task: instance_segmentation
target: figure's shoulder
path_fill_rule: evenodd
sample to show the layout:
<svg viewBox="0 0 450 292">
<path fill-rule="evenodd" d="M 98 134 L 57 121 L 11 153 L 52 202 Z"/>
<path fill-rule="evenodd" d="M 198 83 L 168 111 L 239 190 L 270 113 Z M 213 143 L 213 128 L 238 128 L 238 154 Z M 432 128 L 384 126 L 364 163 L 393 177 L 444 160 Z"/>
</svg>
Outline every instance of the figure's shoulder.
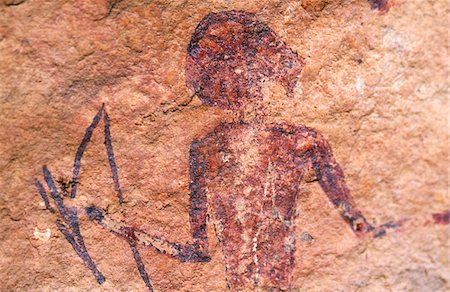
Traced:
<svg viewBox="0 0 450 292">
<path fill-rule="evenodd" d="M 293 125 L 281 123 L 271 125 L 270 130 L 276 138 L 282 141 L 287 144 L 293 143 L 296 155 L 301 155 L 307 151 L 315 147 L 321 147 L 328 144 L 327 142 L 321 134 L 313 128 L 301 125 Z"/>
<path fill-rule="evenodd" d="M 228 137 L 232 136 L 237 133 L 251 130 L 252 129 L 252 125 L 248 123 L 240 122 L 223 122 L 219 124 L 215 127 L 215 128 L 205 135 L 201 136 L 200 138 L 196 139 L 198 142 L 202 142 L 206 143 L 206 142 L 214 140 L 215 141 L 219 141 Z"/>
<path fill-rule="evenodd" d="M 285 123 L 277 123 L 269 126 L 267 129 L 272 132 L 279 133 L 285 135 L 298 136 L 316 138 L 321 135 L 314 129 L 303 125 L 293 125 Z"/>
<path fill-rule="evenodd" d="M 224 145 L 231 139 L 236 139 L 249 132 L 256 131 L 260 131 L 268 133 L 273 138 L 277 138 L 284 140 L 285 138 L 306 140 L 321 140 L 323 139 L 320 133 L 313 128 L 302 125 L 293 125 L 285 123 L 274 123 L 261 126 L 262 125 L 255 126 L 254 124 L 234 122 L 236 123 L 229 123 L 223 122 L 218 125 L 211 131 L 205 135 L 193 140 L 191 144 L 191 150 L 199 150 L 203 148 L 206 151 L 213 151 L 217 147 L 221 148 Z"/>
<path fill-rule="evenodd" d="M 216 144 L 220 143 L 224 139 L 229 136 L 230 131 L 235 130 L 236 126 L 235 124 L 222 122 L 218 125 L 211 131 L 199 137 L 194 139 L 191 144 L 191 150 L 199 150 L 203 148 L 210 148 Z M 207 150 L 211 152 L 211 149 Z"/>
</svg>

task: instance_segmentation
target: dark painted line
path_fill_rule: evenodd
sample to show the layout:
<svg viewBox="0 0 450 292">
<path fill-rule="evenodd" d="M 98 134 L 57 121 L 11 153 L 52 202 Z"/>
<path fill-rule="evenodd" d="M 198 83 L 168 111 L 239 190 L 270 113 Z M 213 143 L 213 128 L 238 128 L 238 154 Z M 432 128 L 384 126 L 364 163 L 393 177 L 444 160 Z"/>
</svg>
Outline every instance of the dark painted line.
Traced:
<svg viewBox="0 0 450 292">
<path fill-rule="evenodd" d="M 54 208 L 50 205 L 47 194 L 43 186 L 37 178 L 35 178 L 35 184 L 43 201 L 44 201 L 46 208 L 46 209 L 52 213 L 56 213 L 55 212 Z"/>
<path fill-rule="evenodd" d="M 80 171 L 82 157 L 92 136 L 94 130 L 97 126 L 101 118 L 101 116 L 104 110 L 104 104 L 102 106 L 87 129 L 86 128 L 85 134 L 79 147 L 77 150 L 74 161 L 73 170 L 72 185 L 70 197 L 71 199 L 75 198 L 77 189 L 78 179 Z"/>
<path fill-rule="evenodd" d="M 57 207 L 58 211 L 66 223 L 66 224 L 70 224 L 70 220 L 69 215 L 61 197 L 56 186 L 51 173 L 48 169 L 47 166 L 43 166 L 43 172 L 45 180 L 47 184 L 50 189 L 50 193 Z"/>
<path fill-rule="evenodd" d="M 112 144 L 110 128 L 110 121 L 109 116 L 106 111 L 105 109 L 104 111 L 104 125 L 105 143 L 107 155 L 111 171 L 115 189 L 117 193 L 119 202 L 121 205 L 123 202 L 123 197 L 121 188 L 119 180 L 117 165 L 116 165 L 114 153 Z"/>
<path fill-rule="evenodd" d="M 99 271 L 94 262 L 86 250 L 79 246 L 73 236 L 65 225 L 61 221 L 59 218 L 56 222 L 56 224 L 61 233 L 65 236 L 66 240 L 70 243 L 77 254 L 83 261 L 86 267 L 91 270 L 91 271 L 99 284 L 100 284 L 104 283 L 106 279 L 105 278 L 101 272 Z"/>
<path fill-rule="evenodd" d="M 141 277 L 150 291 L 153 292 L 153 288 L 152 286 L 144 265 L 135 243 L 134 240 L 128 240 L 138 269 Z"/>
<path fill-rule="evenodd" d="M 368 0 L 369 3 L 371 7 L 371 9 L 383 10 L 384 9 L 388 6 L 389 2 L 389 0 Z"/>
<path fill-rule="evenodd" d="M 79 226 L 77 211 L 78 210 L 74 207 L 69 208 L 70 224 L 72 230 L 72 234 L 75 238 L 80 248 L 87 251 L 85 246 L 83 236 L 82 238 L 81 232 Z"/>
</svg>

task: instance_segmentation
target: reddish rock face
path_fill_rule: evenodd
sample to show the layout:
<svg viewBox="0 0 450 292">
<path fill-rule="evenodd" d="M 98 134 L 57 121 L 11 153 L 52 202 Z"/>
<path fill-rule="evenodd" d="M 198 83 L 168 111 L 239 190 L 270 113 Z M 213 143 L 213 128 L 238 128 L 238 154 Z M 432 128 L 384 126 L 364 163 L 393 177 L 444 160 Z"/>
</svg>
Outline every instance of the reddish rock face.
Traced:
<svg viewBox="0 0 450 292">
<path fill-rule="evenodd" d="M 388 229 L 406 228 L 407 224 L 425 225 L 434 228 L 438 225 L 447 225 L 449 221 L 449 211 L 432 214 L 432 227 L 428 216 L 425 224 L 412 222 L 413 220 L 403 219 L 382 224 L 377 227 L 370 225 L 358 210 L 346 185 L 343 172 L 333 156 L 329 143 L 315 130 L 298 124 L 301 108 L 297 107 L 290 113 L 290 124 L 286 122 L 271 122 L 265 117 L 276 116 L 277 112 L 262 106 L 262 88 L 265 82 L 281 84 L 284 89 L 278 90 L 280 94 L 293 96 L 293 90 L 304 64 L 301 58 L 286 45 L 267 25 L 256 18 L 254 14 L 238 11 L 226 11 L 207 15 L 196 28 L 188 46 L 185 37 L 190 34 L 195 23 L 186 24 L 186 31 L 178 35 L 183 48 L 187 46 L 186 71 L 186 84 L 205 104 L 228 110 L 221 117 L 227 116 L 227 122 L 208 124 L 208 128 L 204 127 L 203 120 L 192 114 L 190 104 L 187 110 L 179 110 L 182 117 L 183 131 L 175 132 L 167 125 L 167 132 L 172 136 L 183 136 L 182 143 L 166 143 L 174 146 L 173 149 L 162 148 L 150 155 L 139 150 L 158 147 L 145 139 L 145 144 L 133 144 L 127 135 L 138 136 L 127 115 L 128 108 L 115 99 L 109 99 L 110 92 L 101 93 L 109 97 L 101 100 L 107 102 L 99 111 L 86 131 L 73 161 L 73 176 L 65 176 L 68 180 L 58 179 L 62 163 L 57 165 L 45 156 L 38 161 L 28 158 L 35 164 L 49 163 L 51 169 L 55 171 L 55 178 L 46 166 L 43 170 L 43 180 L 38 178 L 35 184 L 44 202 L 40 211 L 28 210 L 22 214 L 31 214 L 36 223 L 49 224 L 55 229 L 53 241 L 30 249 L 42 263 L 37 267 L 26 262 L 20 267 L 14 262 L 20 262 L 17 250 L 14 246 L 15 257 L 9 258 L 12 267 L 2 272 L 7 282 L 3 287 L 10 290 L 28 287 L 30 278 L 36 286 L 36 272 L 44 277 L 43 289 L 66 289 L 69 282 L 77 283 L 77 289 L 91 289 L 94 280 L 89 277 L 84 277 L 82 285 L 76 276 L 88 274 L 87 268 L 91 270 L 98 283 L 103 285 L 102 289 L 118 290 L 122 289 L 114 283 L 122 278 L 124 289 L 136 290 L 146 285 L 151 292 L 154 287 L 158 290 L 220 291 L 225 288 L 225 280 L 230 290 L 259 290 L 298 289 L 305 290 L 318 289 L 318 284 L 324 290 L 340 286 L 338 290 L 350 290 L 367 285 L 361 280 L 348 275 L 366 274 L 360 279 L 388 279 L 393 283 L 394 275 L 410 269 L 409 261 L 414 253 L 423 250 L 421 258 L 430 258 L 429 266 L 434 266 L 435 272 L 442 269 L 430 255 L 445 248 L 432 249 L 425 244 L 432 243 L 436 247 L 445 240 L 423 241 L 430 236 L 440 236 L 438 232 L 419 231 L 415 240 L 398 236 L 391 240 L 391 245 L 386 248 L 389 241 L 382 246 L 364 246 L 368 251 L 353 253 L 351 244 L 337 236 L 342 230 L 338 217 L 334 225 L 326 221 L 328 204 L 319 196 L 325 194 L 333 206 L 338 209 L 342 217 L 357 235 L 373 234 L 375 238 L 382 238 Z M 347 107 L 337 107 L 343 112 L 359 113 L 355 118 L 351 118 L 344 131 L 336 131 L 337 140 L 328 134 L 334 148 L 342 142 L 341 152 L 348 152 L 342 161 L 350 162 L 351 169 L 358 169 L 362 174 L 353 175 L 352 189 L 360 194 L 359 200 L 366 202 L 364 209 L 369 210 L 372 206 L 392 204 L 392 200 L 382 192 L 371 198 L 375 192 L 374 185 L 381 186 L 384 178 L 376 170 L 380 171 L 391 181 L 403 180 L 407 182 L 403 186 L 415 186 L 407 175 L 402 174 L 402 159 L 409 157 L 409 152 L 416 153 L 412 146 L 404 147 L 402 134 L 407 133 L 403 126 L 408 120 L 399 119 L 397 126 L 387 130 L 367 127 L 375 121 L 382 125 L 391 125 L 386 120 L 363 107 L 359 109 L 347 109 Z M 309 35 L 310 41 L 316 46 L 318 51 L 315 55 L 315 62 L 308 61 L 309 68 L 302 81 L 303 98 L 316 92 L 321 93 L 319 105 L 327 103 L 322 98 L 329 95 L 345 104 L 344 95 L 351 96 L 354 85 L 350 82 L 352 70 L 344 67 L 352 62 L 361 66 L 367 62 L 368 66 L 357 70 L 359 74 L 375 67 L 388 76 L 386 80 L 394 83 L 399 75 L 393 68 L 386 70 L 384 66 L 390 59 L 375 62 L 357 43 L 353 44 L 359 52 L 352 52 L 354 28 L 364 24 L 358 17 L 348 17 L 355 11 L 341 8 L 338 15 L 329 16 L 329 10 L 322 12 L 327 20 L 316 29 L 327 32 L 320 35 L 322 39 Z M 398 33 L 392 28 L 377 22 L 384 30 L 385 37 L 384 42 L 394 44 L 396 51 L 389 47 L 381 52 L 386 56 L 400 56 L 398 60 L 410 65 L 402 74 L 409 78 L 403 78 L 410 88 L 416 89 L 417 79 L 415 75 L 421 67 L 403 54 L 410 49 L 401 39 L 402 34 Z M 371 90 L 378 89 L 376 71 L 373 76 L 356 75 L 356 88 L 362 100 L 367 97 L 378 102 L 375 112 L 389 113 L 402 119 L 403 110 L 395 109 L 396 100 L 391 101 L 382 94 L 372 95 Z M 181 160 L 187 166 L 187 147 L 190 143 L 189 173 L 184 169 L 173 167 L 174 173 L 158 176 L 156 172 L 149 171 L 140 177 L 134 172 L 136 168 L 160 167 L 162 160 L 172 161 L 180 157 L 173 154 L 181 152 L 186 154 Z M 189 174 L 189 194 L 172 192 L 171 196 L 181 200 L 190 198 L 184 202 L 169 202 L 177 207 L 170 209 L 159 208 L 157 203 L 166 203 L 165 193 L 161 191 L 175 179 L 186 180 Z M 91 141 L 90 147 L 97 143 L 97 150 L 104 146 L 101 150 L 106 157 L 102 165 L 109 165 L 110 171 L 103 180 L 89 167 L 93 160 L 89 160 L 89 154 L 83 157 Z M 106 199 L 98 194 L 99 200 L 82 206 L 77 203 L 84 204 L 86 198 L 103 190 L 105 186 L 101 182 L 108 181 L 112 178 L 111 190 L 117 193 L 115 200 L 105 201 L 104 207 L 100 199 Z M 386 173 L 387 163 L 377 166 L 375 156 L 363 156 L 369 153 L 384 153 L 379 149 L 389 153 L 384 160 L 393 157 L 392 165 L 398 164 L 398 175 Z M 294 14 L 294 22 L 285 26 L 292 29 L 284 31 L 289 43 L 305 39 L 291 32 L 301 31 L 296 20 L 299 16 Z M 136 192 L 132 194 L 130 185 L 140 191 L 155 190 L 160 193 L 149 195 L 145 204 L 134 201 Z M 350 125 L 361 122 L 362 118 L 366 121 L 360 133 L 369 133 L 350 136 L 343 135 Z M 145 61 L 136 61 L 142 52 L 138 50 L 132 64 L 148 64 L 157 58 L 164 59 L 161 55 L 147 55 Z M 50 152 L 60 146 L 56 139 L 45 139 L 45 145 L 40 148 Z M 410 109 L 425 108 L 423 117 L 428 117 L 433 111 L 428 111 L 429 101 L 421 103 L 416 100 Z M 333 130 L 325 130 L 331 120 L 316 113 L 319 122 L 314 124 L 332 134 Z M 316 189 L 318 196 L 310 196 L 310 202 L 306 202 L 304 194 L 314 194 L 308 188 L 316 184 L 305 184 L 316 180 L 322 189 Z M 115 58 L 111 57 L 104 67 L 116 69 L 121 72 L 127 67 L 121 63 L 115 63 Z M 421 149 L 421 156 L 412 156 L 409 166 L 417 174 L 425 168 L 415 168 L 417 157 L 424 157 L 424 148 L 416 147 Z M 169 116 L 164 108 L 156 124 L 175 120 L 174 116 Z M 95 222 L 124 240 L 113 240 L 108 232 L 99 232 L 98 227 L 87 220 Z M 354 59 L 332 64 L 331 71 L 324 68 L 350 53 L 355 53 Z M 342 28 L 348 22 L 352 23 L 347 30 L 329 34 L 328 28 L 332 26 Z M 103 140 L 95 140 L 94 130 L 100 125 L 104 126 Z M 52 268 L 46 262 L 49 255 L 64 261 Z M 60 273 L 62 267 L 67 267 L 67 261 L 79 262 L 80 268 L 63 270 L 65 274 Z M 278 21 L 285 21 L 292 7 L 269 10 L 285 13 Z M 345 37 L 335 39 L 333 49 L 325 50 L 333 35 L 349 34 Z M 347 251 L 343 252 L 322 247 L 337 245 L 342 242 Z M 298 6 L 312 3 L 322 10 L 326 1 L 306 1 Z M 47 126 L 53 124 L 47 120 L 48 111 L 43 116 L 34 118 Z M 20 281 L 16 279 L 16 272 L 19 268 L 28 270 Z M 374 8 L 382 8 L 387 1 L 370 1 Z M 400 206 L 390 211 L 393 216 L 379 219 L 383 222 L 396 216 L 395 212 L 404 208 Z M 429 173 L 444 173 L 441 171 L 423 171 L 424 181 L 429 178 L 434 179 Z M 41 216 L 43 207 L 56 218 L 56 222 L 48 217 Z M 168 77 L 166 81 L 157 81 L 158 85 L 172 86 L 173 79 Z M 6 132 L 31 124 L 23 119 L 20 127 L 15 124 Z M 174 36 L 167 34 L 161 34 L 160 44 Z M 347 236 L 354 241 L 354 248 L 361 243 L 351 233 Z M 206 116 L 214 110 L 210 108 L 199 106 Z M 388 208 L 372 208 L 380 214 L 388 213 Z M 150 164 L 142 166 L 138 158 L 152 160 Z M 89 65 L 79 65 L 87 72 L 96 71 Z M 110 133 L 110 122 L 108 112 L 113 117 L 111 124 L 118 129 Z M 366 289 L 379 290 L 386 287 L 383 282 L 381 286 L 372 286 Z M 425 46 L 417 47 L 420 56 L 429 47 Z M 369 36 L 369 32 L 373 32 L 373 24 L 370 24 L 364 34 Z M 411 129 L 420 125 L 419 119 L 411 122 Z M 120 19 L 128 24 L 128 17 L 135 16 L 134 12 Z M 400 269 L 398 263 L 402 253 L 402 262 L 409 263 Z M 87 85 L 80 81 L 80 91 L 87 91 Z M 155 128 L 142 128 L 142 132 L 153 133 Z M 135 269 L 134 274 L 138 279 L 130 280 L 130 270 Z M 69 146 L 63 157 L 71 157 L 72 153 Z M 221 11 L 222 7 L 208 8 L 204 11 Z M 61 252 L 53 251 L 55 244 L 61 244 Z M 329 22 L 337 16 L 340 20 L 339 25 Z M 128 244 L 132 253 L 126 253 L 122 248 Z M 378 178 L 372 185 L 367 183 L 368 178 Z M 386 190 L 390 193 L 394 184 L 386 184 Z M 371 46 L 376 38 L 372 35 L 367 43 Z M 354 176 L 365 177 L 367 185 L 364 185 L 365 180 L 355 180 Z M 173 65 L 172 72 L 180 71 L 178 64 Z M 377 143 L 394 147 L 376 148 Z M 76 194 L 78 185 L 78 201 L 70 201 Z M 190 223 L 190 234 L 182 229 Z M 127 90 L 124 100 L 134 96 L 135 92 L 129 95 Z M 322 58 L 328 52 L 332 52 L 332 58 Z M 326 87 L 334 81 L 338 81 L 334 88 Z M 18 196 L 9 204 L 9 208 L 16 204 Z M 122 114 L 118 114 L 113 108 L 124 109 Z M 374 141 L 366 138 L 382 134 Z M 426 287 L 439 287 L 439 277 L 436 286 L 432 283 Z M 122 271 L 119 267 L 117 259 L 122 259 Z M 322 254 L 334 255 L 330 258 L 322 258 Z M 113 45 L 111 50 L 107 45 L 108 51 L 114 51 L 118 47 Z M 307 103 L 302 101 L 302 105 L 314 104 L 310 99 Z M 439 156 L 435 156 L 429 161 L 439 161 Z M 181 182 L 183 192 L 187 189 L 187 185 Z M 329 267 L 333 272 L 324 271 L 323 266 Z M 127 60 L 133 57 L 128 53 L 123 58 Z M 186 209 L 189 200 L 189 223 Z M 426 68 L 430 67 L 430 61 L 426 57 Z M 419 200 L 415 204 L 417 210 L 422 210 L 419 205 Z M 29 238 L 24 236 L 22 242 L 30 242 Z M 390 97 L 401 95 L 396 90 Z M 406 91 L 402 91 L 403 96 L 412 96 Z M 185 126 L 193 125 L 201 132 Z M 29 190 L 22 190 L 21 194 L 30 194 Z M 148 16 L 135 18 L 137 20 L 148 19 Z M 433 118 L 427 129 L 436 123 Z M 297 217 L 300 208 L 306 211 Z M 225 267 L 225 274 L 216 273 Z M 435 74 L 434 70 L 431 75 L 427 72 L 422 76 L 431 76 Z M 11 225 L 8 230 L 16 230 L 15 225 Z M 13 281 L 17 281 L 24 286 L 16 286 Z M 178 271 L 184 271 L 193 270 L 183 275 Z M 410 197 L 420 198 L 425 196 L 415 196 L 413 192 Z M 264 7 L 259 7 L 253 11 L 262 11 Z M 100 82 L 98 87 L 110 85 Z M 45 268 L 53 273 L 45 275 Z M 432 96 L 433 91 L 429 91 L 425 96 Z M 40 39 L 42 35 L 35 32 L 35 36 Z M 140 36 L 128 39 L 146 39 Z M 77 112 L 73 114 L 77 118 L 82 114 Z M 34 173 L 20 176 L 33 177 Z M 131 21 L 129 27 L 135 27 L 135 23 Z M 300 241 L 296 242 L 296 237 L 301 234 Z M 119 213 L 123 213 L 125 218 L 120 219 Z M 22 165 L 32 165 L 28 160 Z M 56 286 L 46 286 L 48 281 Z M 302 240 L 309 248 L 302 247 Z M 57 125 L 65 125 L 60 119 Z M 127 178 L 119 181 L 119 175 Z M 410 282 L 416 285 L 416 277 Z M 159 104 L 152 99 L 151 105 Z M 53 249 L 47 257 L 48 248 Z M 145 98 L 154 98 L 154 96 L 145 95 Z M 144 11 L 155 11 L 154 7 Z M 184 48 L 181 54 L 184 59 L 185 53 Z M 177 227 L 163 229 L 169 225 Z M 36 236 L 46 237 L 38 232 Z M 106 25 L 100 23 L 101 30 Z M 97 56 L 93 64 L 101 58 Z M 66 106 L 67 100 L 60 102 Z M 366 101 L 361 101 L 360 105 L 365 105 Z M 28 145 L 30 141 L 25 141 L 23 145 Z M 147 226 L 141 222 L 151 222 Z M 204 275 L 205 270 L 209 272 L 208 276 Z M 57 44 L 66 44 L 63 40 Z M 416 46 L 420 42 L 416 42 L 411 46 Z M 312 52 L 304 51 L 308 56 Z M 397 243 L 403 240 L 403 246 Z M 120 30 L 120 35 L 127 29 Z M 87 124 L 79 123 L 84 128 Z M 367 145 L 375 148 L 366 149 Z M 103 259 L 100 254 L 107 254 Z M 376 267 L 383 267 L 377 272 Z M 137 29 L 140 33 L 145 29 Z M 49 133 L 54 130 L 50 126 Z M 94 155 L 101 156 L 98 151 Z M 119 164 L 114 160 L 117 156 Z M 58 184 L 63 188 L 60 192 Z M 406 193 L 407 187 L 401 191 Z M 108 253 L 102 251 L 103 246 Z M 110 6 L 110 12 L 115 8 Z M 323 18 L 314 23 L 320 23 Z M 112 90 L 112 95 L 118 94 Z M 429 166 L 434 170 L 439 168 Z M 141 185 L 135 185 L 140 180 Z M 304 281 L 304 275 L 309 279 Z M 127 129 L 134 130 L 127 133 Z M 185 133 L 191 135 L 186 138 Z M 147 180 L 150 176 L 154 180 Z M 26 199 L 26 206 L 30 205 Z M 136 46 L 140 49 L 145 46 Z M 149 52 L 156 49 L 152 47 Z M 166 142 L 164 137 L 160 140 Z M 60 154 L 54 156 L 60 158 Z M 386 22 L 392 24 L 396 22 Z"/>
</svg>

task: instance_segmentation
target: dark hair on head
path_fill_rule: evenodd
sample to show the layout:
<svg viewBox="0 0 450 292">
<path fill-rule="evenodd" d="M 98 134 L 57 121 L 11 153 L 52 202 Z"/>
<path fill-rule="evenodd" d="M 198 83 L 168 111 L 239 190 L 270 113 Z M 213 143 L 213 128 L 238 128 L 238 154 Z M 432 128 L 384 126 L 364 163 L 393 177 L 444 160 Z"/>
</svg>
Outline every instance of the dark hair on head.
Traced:
<svg viewBox="0 0 450 292">
<path fill-rule="evenodd" d="M 200 21 L 191 37 L 191 39 L 188 48 L 188 54 L 195 54 L 198 47 L 199 42 L 207 32 L 207 31 L 210 26 L 215 24 L 233 21 L 242 25 L 246 25 L 248 26 L 258 24 L 265 27 L 267 30 L 271 30 L 267 25 L 257 20 L 253 13 L 232 10 L 216 13 L 210 13 Z"/>
<path fill-rule="evenodd" d="M 272 79 L 278 81 L 287 88 L 295 86 L 295 81 L 302 69 L 302 61 L 275 33 L 268 25 L 257 19 L 253 13 L 232 10 L 209 14 L 200 21 L 193 34 L 187 50 L 186 71 L 186 83 L 200 98 L 206 104 L 228 109 L 237 109 L 247 102 L 251 102 L 260 97 L 261 80 Z"/>
</svg>

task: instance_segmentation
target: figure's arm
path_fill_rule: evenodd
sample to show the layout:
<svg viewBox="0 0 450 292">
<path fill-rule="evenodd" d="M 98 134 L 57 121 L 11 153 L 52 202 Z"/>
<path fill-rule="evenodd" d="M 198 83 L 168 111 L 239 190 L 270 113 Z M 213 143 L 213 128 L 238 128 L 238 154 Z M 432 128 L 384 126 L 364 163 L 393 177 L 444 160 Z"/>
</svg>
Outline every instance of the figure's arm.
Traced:
<svg viewBox="0 0 450 292">
<path fill-rule="evenodd" d="M 206 231 L 207 204 L 206 185 L 205 178 L 207 167 L 207 162 L 206 153 L 202 152 L 201 143 L 195 140 L 191 143 L 189 162 L 190 174 L 190 183 L 189 214 L 191 229 L 193 240 L 193 245 L 197 252 L 196 256 L 209 260 L 208 251 L 208 241 Z"/>
<path fill-rule="evenodd" d="M 401 228 L 410 228 L 415 225 L 407 226 L 409 222 L 415 222 L 414 225 L 443 224 L 449 224 L 449 218 L 450 210 L 445 210 L 444 212 L 432 214 L 432 216 L 427 215 L 422 217 L 408 218 L 404 218 L 375 226 L 370 225 L 357 207 L 345 182 L 343 172 L 339 165 L 334 158 L 329 144 L 322 136 L 311 129 L 304 128 L 299 131 L 302 138 L 308 137 L 312 142 L 304 153 L 312 164 L 315 175 L 321 187 L 335 207 L 339 209 L 341 215 L 349 224 L 354 232 L 359 235 L 370 233 L 376 238 L 385 236 L 389 230 L 397 231 Z"/>
<path fill-rule="evenodd" d="M 348 188 L 345 182 L 344 174 L 338 163 L 336 162 L 329 144 L 321 135 L 310 129 L 305 130 L 306 133 L 307 131 L 308 139 L 312 139 L 312 144 L 310 148 L 305 154 L 310 156 L 310 160 L 312 163 L 313 170 L 321 187 L 331 202 L 339 211 L 344 220 L 349 224 L 353 231 L 358 235 L 374 231 L 374 227 L 370 225 L 362 214 L 358 209 Z"/>
<path fill-rule="evenodd" d="M 171 242 L 162 237 L 149 234 L 143 231 L 112 220 L 107 214 L 100 209 L 94 206 L 86 208 L 86 212 L 91 220 L 95 221 L 100 225 L 111 232 L 131 242 L 144 246 L 151 246 L 160 252 L 179 259 L 184 262 L 206 262 L 210 260 L 208 253 L 208 241 L 206 231 L 207 201 L 205 189 L 205 178 L 206 164 L 205 153 L 202 153 L 199 142 L 195 141 L 191 144 L 190 155 L 190 186 L 189 213 L 192 237 L 192 242 L 182 244 Z"/>
</svg>

